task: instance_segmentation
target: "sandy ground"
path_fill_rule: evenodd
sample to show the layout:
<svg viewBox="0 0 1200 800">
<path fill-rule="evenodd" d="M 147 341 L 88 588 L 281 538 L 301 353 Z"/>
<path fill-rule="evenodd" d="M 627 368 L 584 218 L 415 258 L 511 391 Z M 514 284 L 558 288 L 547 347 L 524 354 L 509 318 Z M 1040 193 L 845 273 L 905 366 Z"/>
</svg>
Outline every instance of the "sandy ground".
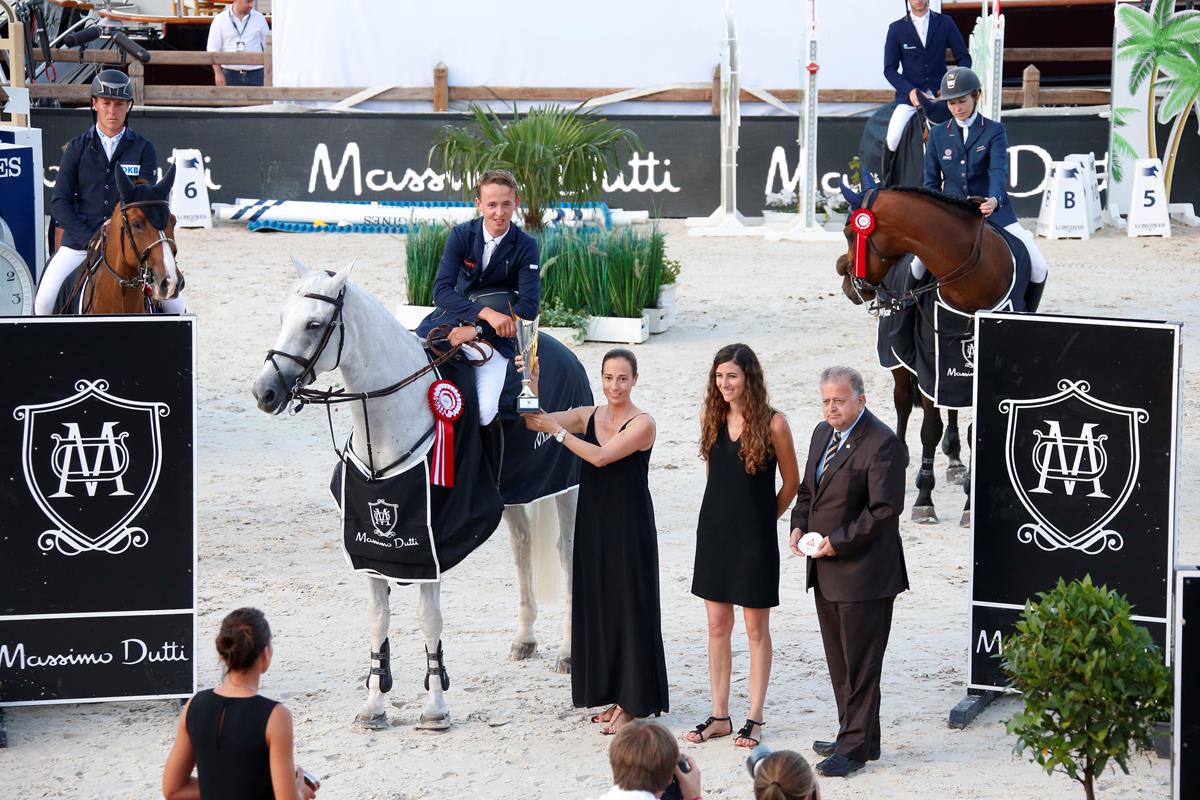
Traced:
<svg viewBox="0 0 1200 800">
<path fill-rule="evenodd" d="M 312 265 L 338 266 L 357 256 L 354 279 L 391 304 L 403 299 L 402 237 L 254 234 L 230 227 L 178 233 L 189 304 L 199 318 L 199 683 L 213 686 L 221 676 L 211 640 L 224 613 L 246 603 L 265 609 L 276 634 L 276 658 L 262 691 L 287 703 L 295 717 L 298 761 L 325 780 L 321 798 L 530 797 L 583 798 L 601 793 L 610 784 L 605 739 L 570 702 L 569 677 L 552 672 L 563 606 L 544 606 L 536 628 L 543 648 L 530 662 L 507 662 L 516 604 L 513 561 L 503 529 L 447 577 L 442 589 L 453 729 L 440 735 L 415 731 L 424 663 L 412 589 L 394 591 L 391 637 L 397 685 L 389 697 L 393 728 L 373 735 L 351 731 L 367 661 L 365 583 L 347 570 L 336 544 L 338 519 L 325 491 L 332 462 L 322 412 L 270 419 L 256 410 L 248 390 L 278 327 L 278 307 L 294 276 L 286 258 L 293 252 Z M 667 223 L 669 254 L 683 261 L 677 327 L 637 348 L 643 371 L 635 399 L 657 417 L 659 435 L 651 467 L 662 562 L 662 612 L 672 709 L 661 721 L 681 733 L 706 716 L 709 708 L 703 603 L 689 593 L 696 515 L 704 484 L 696 418 L 710 358 L 718 347 L 735 340 L 752 344 L 763 360 L 774 403 L 789 416 L 801 449 L 820 414 L 815 375 L 835 361 L 860 366 L 866 375 L 869 404 L 891 423 L 890 378 L 874 361 L 874 321 L 843 298 L 832 268 L 839 244 L 768 243 L 754 239 L 689 239 L 680 222 Z M 898 602 L 883 684 L 883 758 L 850 779 L 823 781 L 825 798 L 1079 797 L 1078 787 L 1015 756 L 1002 722 L 1018 708 L 1012 699 L 996 703 L 965 731 L 946 727 L 947 712 L 964 694 L 967 635 L 969 537 L 957 523 L 962 490 L 942 483 L 934 496 L 944 521 L 933 526 L 902 525 L 912 587 Z M 145 798 L 157 796 L 163 762 L 173 739 L 177 707 L 168 701 L 9 709 L 9 749 L 0 752 L 0 797 Z M 1192 322 L 1198 305 L 1184 277 L 1200 267 L 1200 232 L 1183 229 L 1171 240 L 1130 240 L 1110 230 L 1089 242 L 1042 242 L 1053 271 L 1042 310 Z M 782 549 L 781 602 L 773 621 L 775 661 L 766 714 L 765 743 L 810 754 L 808 744 L 835 733 L 836 716 L 811 599 L 803 591 L 803 563 Z M 1195 459 L 1199 325 L 1184 329 L 1187 372 L 1180 481 L 1179 564 L 1200 562 L 1200 476 Z M 752 797 L 742 751 L 725 739 L 683 747 L 701 766 L 706 798 Z M 1139 756 L 1128 775 L 1108 773 L 1100 782 L 1100 797 L 1163 798 L 1170 794 L 1169 763 Z M 747 654 L 740 620 L 734 634 L 733 716 L 739 721 L 747 713 Z M 576 351 L 593 375 L 607 346 L 590 342 Z M 908 444 L 920 447 L 915 424 Z"/>
</svg>

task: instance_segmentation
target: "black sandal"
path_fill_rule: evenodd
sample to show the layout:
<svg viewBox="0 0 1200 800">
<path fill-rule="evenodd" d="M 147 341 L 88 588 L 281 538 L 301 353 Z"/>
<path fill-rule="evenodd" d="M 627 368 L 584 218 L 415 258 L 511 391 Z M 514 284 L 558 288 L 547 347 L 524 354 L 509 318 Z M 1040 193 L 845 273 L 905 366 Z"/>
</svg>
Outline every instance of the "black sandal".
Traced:
<svg viewBox="0 0 1200 800">
<path fill-rule="evenodd" d="M 618 705 L 614 703 L 599 714 L 594 715 L 590 718 L 592 723 L 608 723 L 611 719 L 612 714 L 614 713 Z M 608 716 L 608 720 L 604 718 Z"/>
<path fill-rule="evenodd" d="M 714 738 L 722 738 L 733 734 L 731 717 L 716 717 L 710 715 L 705 721 L 697 725 L 694 730 L 688 733 L 697 733 L 700 738 L 696 740 L 687 739 L 685 734 L 685 740 L 694 743 L 702 743 Z M 730 726 L 730 732 L 726 734 L 713 734 L 707 737 L 704 736 L 704 731 L 715 722 L 722 722 L 720 721 L 728 722 Z"/>
<path fill-rule="evenodd" d="M 754 743 L 748 747 L 751 748 L 756 747 L 759 743 L 759 739 L 752 737 L 751 734 L 755 725 L 759 726 L 760 729 L 765 727 L 765 723 L 747 718 L 745 725 L 737 732 L 737 738 L 747 740 Z M 746 745 L 737 745 L 735 741 L 735 746 L 743 747 L 747 747 Z"/>
</svg>

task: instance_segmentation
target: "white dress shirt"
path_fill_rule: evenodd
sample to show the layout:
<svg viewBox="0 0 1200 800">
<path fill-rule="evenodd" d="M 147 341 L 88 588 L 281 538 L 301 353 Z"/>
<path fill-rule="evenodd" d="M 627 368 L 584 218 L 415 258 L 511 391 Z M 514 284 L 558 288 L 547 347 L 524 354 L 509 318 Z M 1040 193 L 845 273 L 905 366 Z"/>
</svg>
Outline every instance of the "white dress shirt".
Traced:
<svg viewBox="0 0 1200 800">
<path fill-rule="evenodd" d="M 115 150 L 123 137 L 125 130 L 124 126 L 115 136 L 110 137 L 104 134 L 97 125 L 96 131 L 105 152 L 108 161 L 112 160 Z"/>
<path fill-rule="evenodd" d="M 977 111 L 964 121 L 955 120 L 956 123 L 960 128 L 964 143 L 965 143 L 969 135 L 969 131 L 979 115 Z"/>
<path fill-rule="evenodd" d="M 922 46 L 926 46 L 930 16 L 930 12 L 926 11 L 923 15 L 917 16 L 910 13 L 910 18 L 916 30 Z"/>
<path fill-rule="evenodd" d="M 507 229 L 498 236 L 493 237 L 488 232 L 486 226 L 483 226 L 483 232 L 485 243 L 482 258 L 481 269 L 486 270 L 489 264 L 491 258 L 501 242 L 510 231 L 512 227 L 511 223 Z"/>
<path fill-rule="evenodd" d="M 270 29 L 263 15 L 252 7 L 245 17 L 239 19 L 232 14 L 232 7 L 228 7 L 215 16 L 211 24 L 206 49 L 210 52 L 263 52 L 265 48 L 265 38 Z M 240 65 L 220 65 L 225 69 L 240 71 L 263 70 L 263 65 Z"/>
</svg>

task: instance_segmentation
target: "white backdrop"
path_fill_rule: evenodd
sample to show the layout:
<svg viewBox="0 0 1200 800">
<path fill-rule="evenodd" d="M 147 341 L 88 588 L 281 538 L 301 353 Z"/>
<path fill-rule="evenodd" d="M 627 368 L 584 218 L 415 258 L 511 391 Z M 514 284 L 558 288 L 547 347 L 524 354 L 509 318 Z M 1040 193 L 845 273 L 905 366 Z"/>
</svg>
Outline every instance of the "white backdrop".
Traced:
<svg viewBox="0 0 1200 800">
<path fill-rule="evenodd" d="M 567 2 L 498 5 L 480 0 L 448 0 L 441 2 L 390 0 L 274 0 L 274 82 L 281 86 L 430 86 L 435 63 L 446 63 L 451 86 L 562 86 L 631 88 L 710 81 L 713 67 L 719 63 L 724 27 L 721 0 L 609 0 L 601 3 Z M 903 0 L 819 0 L 821 88 L 888 88 L 881 69 L 886 26 L 903 14 Z M 811 0 L 731 0 L 738 31 L 743 88 L 796 88 L 799 84 L 802 19 Z M 627 103 L 605 109 L 609 113 L 709 113 L 709 104 Z M 415 111 L 431 109 L 428 103 L 390 103 L 389 108 Z M 743 113 L 767 113 L 768 106 L 743 103 Z"/>
</svg>

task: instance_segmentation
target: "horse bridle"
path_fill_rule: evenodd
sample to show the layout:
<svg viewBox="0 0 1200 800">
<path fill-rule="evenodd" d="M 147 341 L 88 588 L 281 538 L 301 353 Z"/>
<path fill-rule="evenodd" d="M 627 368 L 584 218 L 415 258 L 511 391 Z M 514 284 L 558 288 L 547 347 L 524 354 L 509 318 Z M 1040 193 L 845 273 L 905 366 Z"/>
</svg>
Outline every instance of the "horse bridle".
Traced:
<svg viewBox="0 0 1200 800">
<path fill-rule="evenodd" d="M 853 275 L 854 264 L 850 263 L 851 275 L 851 285 L 860 301 L 867 304 L 869 312 L 875 314 L 897 312 L 908 306 L 916 304 L 922 295 L 939 289 L 969 275 L 978 265 L 980 259 L 982 239 L 986 218 L 981 214 L 972 249 L 966 259 L 941 278 L 936 278 L 928 284 L 896 293 L 890 292 L 879 283 L 871 283 L 867 280 Z M 869 235 L 866 240 L 867 248 L 876 255 L 885 267 L 884 275 L 906 254 L 886 255 L 878 249 Z M 870 209 L 878 195 L 878 188 L 871 188 L 864 194 L 861 208 Z M 869 302 L 863 297 L 863 292 L 868 290 L 874 292 L 875 298 Z"/>
<path fill-rule="evenodd" d="M 166 236 L 164 229 L 156 229 L 159 235 L 157 239 L 139 252 L 127 214 L 127 209 L 147 207 L 170 207 L 167 200 L 144 200 L 130 203 L 122 203 L 120 207 L 121 220 L 120 241 L 121 252 L 124 253 L 126 236 L 128 235 L 133 251 L 137 258 L 137 272 L 134 278 L 123 278 L 109 263 L 107 257 L 107 230 L 102 230 L 98 246 L 101 263 L 123 289 L 132 289 L 140 291 L 153 284 L 152 270 L 146 259 L 151 251 L 156 247 L 169 244 L 173 255 L 178 252 L 174 239 Z"/>
<path fill-rule="evenodd" d="M 336 327 L 339 337 L 336 361 L 332 369 L 340 367 L 345 338 L 343 312 L 346 289 L 344 285 L 336 298 L 317 293 L 305 293 L 302 297 L 318 300 L 334 306 L 334 310 L 312 355 L 304 357 L 271 348 L 264 360 L 270 363 L 283 385 L 288 384 L 274 358 L 281 355 L 300 365 L 302 369 L 290 388 L 286 402 L 297 402 L 291 413 L 298 413 L 308 404 L 325 405 L 327 412 L 327 419 L 334 452 L 343 460 L 351 449 L 351 439 L 347 440 L 345 447 L 339 450 L 333 428 L 331 407 L 337 403 L 362 402 L 367 444 L 369 479 L 374 480 L 399 464 L 404 462 L 434 434 L 436 424 L 432 426 L 401 456 L 382 468 L 375 470 L 367 401 L 390 395 L 405 388 L 457 355 L 465 345 L 475 350 L 479 357 L 477 363 L 488 360 L 491 355 L 472 342 L 455 345 L 442 353 L 431 347 L 437 357 L 424 366 L 394 383 L 382 388 L 363 392 L 348 392 L 344 389 L 309 389 L 306 385 L 316 379 L 315 366 L 328 345 Z M 430 331 L 429 342 L 448 333 L 448 326 L 439 326 Z"/>
</svg>

